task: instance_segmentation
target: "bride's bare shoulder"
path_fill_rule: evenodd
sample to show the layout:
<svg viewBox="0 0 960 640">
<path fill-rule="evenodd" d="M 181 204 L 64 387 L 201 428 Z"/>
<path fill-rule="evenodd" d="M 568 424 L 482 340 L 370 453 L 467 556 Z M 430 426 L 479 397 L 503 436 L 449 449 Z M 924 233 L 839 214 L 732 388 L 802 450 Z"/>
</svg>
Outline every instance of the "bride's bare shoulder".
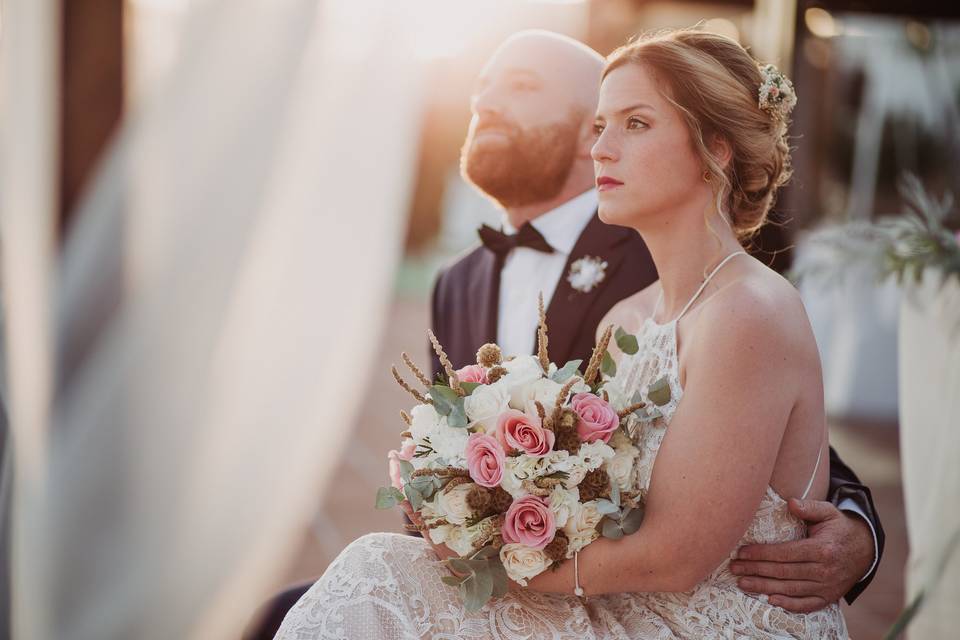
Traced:
<svg viewBox="0 0 960 640">
<path fill-rule="evenodd" d="M 636 333 L 645 319 L 652 314 L 661 287 L 658 280 L 644 289 L 616 303 L 607 313 L 599 324 L 595 336 L 598 340 L 608 325 L 612 325 L 616 328 L 621 326 L 627 333 Z"/>
</svg>

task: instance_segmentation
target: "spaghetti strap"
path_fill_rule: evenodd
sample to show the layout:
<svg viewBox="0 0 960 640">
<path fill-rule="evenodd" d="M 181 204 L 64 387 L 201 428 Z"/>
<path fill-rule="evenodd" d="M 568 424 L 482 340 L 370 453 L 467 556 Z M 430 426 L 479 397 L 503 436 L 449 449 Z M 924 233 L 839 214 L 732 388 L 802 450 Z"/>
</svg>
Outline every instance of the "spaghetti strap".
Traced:
<svg viewBox="0 0 960 640">
<path fill-rule="evenodd" d="M 678 322 L 703 292 L 710 281 L 725 264 L 733 258 L 739 255 L 747 255 L 746 251 L 737 251 L 726 256 L 710 273 L 704 280 L 698 289 L 684 307 L 674 321 L 674 322 Z"/>
<path fill-rule="evenodd" d="M 818 457 L 812 474 L 809 480 L 805 490 L 802 495 L 800 499 L 802 500 L 806 499 L 807 496 L 812 487 L 818 471 L 821 460 L 823 456 L 823 445 L 822 442 L 818 452 Z"/>
</svg>

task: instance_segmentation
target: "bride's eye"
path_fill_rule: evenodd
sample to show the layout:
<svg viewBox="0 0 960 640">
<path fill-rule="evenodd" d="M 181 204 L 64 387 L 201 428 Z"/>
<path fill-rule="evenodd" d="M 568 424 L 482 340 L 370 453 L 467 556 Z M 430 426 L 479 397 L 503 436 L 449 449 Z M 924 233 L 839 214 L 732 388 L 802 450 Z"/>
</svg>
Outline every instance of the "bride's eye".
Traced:
<svg viewBox="0 0 960 640">
<path fill-rule="evenodd" d="M 648 125 L 642 120 L 636 116 L 628 118 L 627 123 L 627 130 L 636 129 L 647 128 Z"/>
<path fill-rule="evenodd" d="M 593 132 L 596 137 L 598 137 L 602 134 L 604 127 L 603 125 L 599 123 L 595 123 L 593 126 Z"/>
</svg>

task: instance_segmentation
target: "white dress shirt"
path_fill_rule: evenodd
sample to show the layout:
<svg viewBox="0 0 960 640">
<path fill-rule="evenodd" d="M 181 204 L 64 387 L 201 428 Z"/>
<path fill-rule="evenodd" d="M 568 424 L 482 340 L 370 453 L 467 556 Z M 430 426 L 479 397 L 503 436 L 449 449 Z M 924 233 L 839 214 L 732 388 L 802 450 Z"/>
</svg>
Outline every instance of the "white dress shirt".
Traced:
<svg viewBox="0 0 960 640">
<path fill-rule="evenodd" d="M 541 234 L 555 251 L 549 254 L 520 246 L 509 253 L 501 271 L 498 308 L 497 343 L 505 355 L 531 355 L 535 348 L 535 337 L 538 320 L 537 298 L 539 293 L 543 292 L 544 306 L 548 307 L 560 278 L 565 277 L 564 268 L 572 250 L 584 229 L 596 212 L 598 201 L 596 190 L 591 189 L 531 221 L 532 226 Z M 503 232 L 510 234 L 517 232 L 504 217 Z"/>
</svg>

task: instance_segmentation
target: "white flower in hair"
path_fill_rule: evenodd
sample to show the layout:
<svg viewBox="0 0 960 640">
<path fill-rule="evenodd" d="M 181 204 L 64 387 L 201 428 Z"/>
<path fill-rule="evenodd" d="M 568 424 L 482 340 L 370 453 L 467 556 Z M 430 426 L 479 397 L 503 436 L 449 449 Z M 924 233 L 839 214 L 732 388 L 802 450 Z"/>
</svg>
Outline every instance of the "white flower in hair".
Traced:
<svg viewBox="0 0 960 640">
<path fill-rule="evenodd" d="M 766 64 L 760 69 L 763 80 L 759 88 L 758 103 L 759 108 L 779 119 L 785 119 L 797 103 L 797 96 L 790 80 L 779 71 L 774 64 Z"/>
</svg>

